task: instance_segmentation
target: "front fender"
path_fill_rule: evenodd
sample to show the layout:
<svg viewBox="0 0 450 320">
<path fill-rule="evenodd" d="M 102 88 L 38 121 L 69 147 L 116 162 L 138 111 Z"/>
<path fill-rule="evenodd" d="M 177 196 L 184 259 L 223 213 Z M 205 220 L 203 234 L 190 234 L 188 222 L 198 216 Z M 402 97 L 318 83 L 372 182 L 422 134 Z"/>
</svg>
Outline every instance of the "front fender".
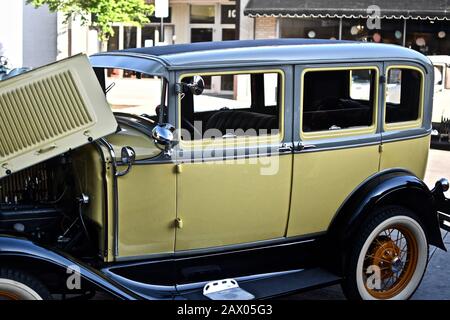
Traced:
<svg viewBox="0 0 450 320">
<path fill-rule="evenodd" d="M 67 270 L 77 268 L 80 272 L 80 276 L 84 279 L 95 285 L 116 297 L 120 299 L 129 300 L 134 300 L 139 299 L 139 297 L 113 280 L 108 278 L 103 274 L 97 270 L 87 265 L 64 253 L 53 250 L 36 244 L 26 239 L 2 235 L 0 238 L 0 258 L 3 263 L 15 259 L 25 259 L 38 262 L 43 262 Z M 30 269 L 34 267 L 32 264 L 29 265 Z"/>
</svg>

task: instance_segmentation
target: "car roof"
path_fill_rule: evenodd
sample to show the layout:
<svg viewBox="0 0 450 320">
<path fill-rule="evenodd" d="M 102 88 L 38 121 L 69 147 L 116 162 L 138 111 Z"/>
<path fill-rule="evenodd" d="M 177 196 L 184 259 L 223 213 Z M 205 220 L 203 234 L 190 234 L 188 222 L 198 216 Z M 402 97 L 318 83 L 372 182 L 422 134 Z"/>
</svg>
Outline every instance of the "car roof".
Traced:
<svg viewBox="0 0 450 320">
<path fill-rule="evenodd" d="M 215 42 L 206 42 L 137 48 L 101 53 L 94 55 L 125 55 L 147 57 L 164 63 L 167 67 L 180 68 L 237 65 L 252 62 L 256 64 L 285 63 L 300 61 L 357 61 L 398 59 L 413 60 L 426 64 L 430 64 L 430 60 L 422 54 L 416 51 L 396 45 L 361 42 L 336 40 L 308 39 L 267 39 L 265 40 L 242 40 Z"/>
</svg>

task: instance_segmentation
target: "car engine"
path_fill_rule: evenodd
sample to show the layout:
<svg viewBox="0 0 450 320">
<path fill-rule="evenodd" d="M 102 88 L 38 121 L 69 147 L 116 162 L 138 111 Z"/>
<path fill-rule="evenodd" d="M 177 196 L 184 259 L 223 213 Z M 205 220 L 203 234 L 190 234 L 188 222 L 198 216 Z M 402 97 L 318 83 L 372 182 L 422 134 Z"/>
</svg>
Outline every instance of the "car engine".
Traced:
<svg viewBox="0 0 450 320">
<path fill-rule="evenodd" d="M 73 221 L 76 214 L 73 204 L 75 197 L 73 191 L 73 176 L 70 163 L 70 157 L 61 156 L 51 160 L 20 171 L 0 180 L 0 233 L 20 235 L 46 243 L 54 243 L 63 242 L 61 237 Z"/>
</svg>

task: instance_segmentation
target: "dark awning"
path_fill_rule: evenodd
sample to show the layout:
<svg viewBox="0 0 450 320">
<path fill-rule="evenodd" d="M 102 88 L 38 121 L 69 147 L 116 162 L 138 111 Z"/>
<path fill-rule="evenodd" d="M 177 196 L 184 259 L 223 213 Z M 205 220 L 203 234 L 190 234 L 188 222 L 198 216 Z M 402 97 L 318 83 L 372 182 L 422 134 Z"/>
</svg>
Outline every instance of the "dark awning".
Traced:
<svg viewBox="0 0 450 320">
<path fill-rule="evenodd" d="M 450 19 L 450 0 L 364 0 L 250 0 L 245 9 L 243 14 L 253 17 L 294 17 L 307 18 L 311 17 L 324 18 L 366 18 L 373 14 L 374 10 L 368 10 L 369 7 L 375 5 L 380 8 L 379 15 L 377 14 L 380 18 L 394 18 L 444 20 Z"/>
</svg>

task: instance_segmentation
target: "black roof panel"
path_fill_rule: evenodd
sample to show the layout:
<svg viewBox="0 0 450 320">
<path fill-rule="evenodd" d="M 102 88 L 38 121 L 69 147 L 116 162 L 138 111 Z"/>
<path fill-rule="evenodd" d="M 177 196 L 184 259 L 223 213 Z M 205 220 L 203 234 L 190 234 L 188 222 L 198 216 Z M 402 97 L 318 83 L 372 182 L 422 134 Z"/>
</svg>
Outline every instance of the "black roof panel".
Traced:
<svg viewBox="0 0 450 320">
<path fill-rule="evenodd" d="M 429 59 L 421 53 L 398 45 L 348 41 L 311 39 L 271 39 L 267 40 L 244 40 L 217 42 L 207 42 L 138 48 L 109 52 L 97 53 L 91 57 L 91 61 L 95 61 L 94 65 L 101 66 L 111 65 L 111 59 L 120 60 L 121 65 L 132 67 L 136 63 L 140 64 L 142 59 L 162 65 L 166 68 L 179 68 L 184 69 L 194 67 L 222 67 L 242 65 L 268 65 L 273 64 L 307 62 L 346 61 L 391 60 L 397 58 L 402 60 L 407 59 L 421 62 L 425 64 L 430 64 Z M 130 56 L 134 56 L 134 60 L 130 60 Z M 154 67 L 150 68 L 154 72 Z"/>
<path fill-rule="evenodd" d="M 255 47 L 276 46 L 303 45 L 326 44 L 351 43 L 351 41 L 328 40 L 324 39 L 265 39 L 263 40 L 239 40 L 215 42 L 203 42 L 183 44 L 137 48 L 123 50 L 120 52 L 129 52 L 155 56 L 161 56 L 177 54 L 200 51 L 206 51 L 230 49 Z"/>
</svg>

